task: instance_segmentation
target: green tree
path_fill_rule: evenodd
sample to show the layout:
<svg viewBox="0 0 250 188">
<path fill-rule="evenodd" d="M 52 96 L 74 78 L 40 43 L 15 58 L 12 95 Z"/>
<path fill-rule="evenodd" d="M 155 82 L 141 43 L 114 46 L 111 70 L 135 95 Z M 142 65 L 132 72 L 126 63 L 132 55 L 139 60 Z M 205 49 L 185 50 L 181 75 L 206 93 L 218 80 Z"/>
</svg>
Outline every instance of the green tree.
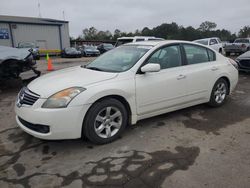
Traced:
<svg viewBox="0 0 250 188">
<path fill-rule="evenodd" d="M 198 29 L 199 30 L 203 32 L 210 31 L 216 28 L 217 26 L 217 24 L 213 22 L 207 21 L 206 21 L 202 23 L 201 24 Z"/>
<path fill-rule="evenodd" d="M 239 37 L 245 38 L 250 37 L 250 26 L 245 26 L 241 29 L 240 29 L 239 33 Z"/>
</svg>

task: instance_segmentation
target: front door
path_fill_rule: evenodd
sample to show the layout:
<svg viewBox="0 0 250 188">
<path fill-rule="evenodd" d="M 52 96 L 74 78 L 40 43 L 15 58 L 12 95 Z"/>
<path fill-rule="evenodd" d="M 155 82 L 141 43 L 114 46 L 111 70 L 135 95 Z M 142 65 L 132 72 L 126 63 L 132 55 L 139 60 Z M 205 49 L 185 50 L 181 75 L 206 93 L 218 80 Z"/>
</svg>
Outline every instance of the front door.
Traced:
<svg viewBox="0 0 250 188">
<path fill-rule="evenodd" d="M 186 67 L 182 65 L 181 51 L 179 45 L 172 45 L 170 46 L 164 47 L 153 53 L 149 59 L 146 63 L 158 63 L 161 67 L 161 71 L 152 73 L 138 74 L 136 76 L 136 91 L 137 113 L 139 115 L 143 115 L 151 113 L 165 109 L 177 106 L 186 102 L 187 85 L 186 76 Z"/>
</svg>

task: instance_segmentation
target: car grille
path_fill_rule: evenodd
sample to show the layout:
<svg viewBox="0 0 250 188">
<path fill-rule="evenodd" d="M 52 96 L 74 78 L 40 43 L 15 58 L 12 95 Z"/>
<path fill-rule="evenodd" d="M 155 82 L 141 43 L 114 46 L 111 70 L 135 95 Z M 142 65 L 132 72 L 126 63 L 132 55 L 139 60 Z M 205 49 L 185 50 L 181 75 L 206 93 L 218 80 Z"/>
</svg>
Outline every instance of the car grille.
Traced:
<svg viewBox="0 0 250 188">
<path fill-rule="evenodd" d="M 31 91 L 26 87 L 24 87 L 24 89 L 23 87 L 19 93 L 18 97 L 18 101 L 21 105 L 24 104 L 30 106 L 32 106 L 39 98 L 41 96 Z"/>
<path fill-rule="evenodd" d="M 250 70 L 250 60 L 241 60 L 239 61 L 240 67 L 249 68 Z"/>
</svg>

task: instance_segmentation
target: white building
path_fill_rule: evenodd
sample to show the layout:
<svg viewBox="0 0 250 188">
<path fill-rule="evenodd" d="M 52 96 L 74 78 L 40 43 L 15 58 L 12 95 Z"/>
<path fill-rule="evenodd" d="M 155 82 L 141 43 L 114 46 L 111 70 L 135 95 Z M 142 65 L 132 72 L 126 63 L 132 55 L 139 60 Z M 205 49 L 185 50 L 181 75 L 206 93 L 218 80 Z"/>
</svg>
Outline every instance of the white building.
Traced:
<svg viewBox="0 0 250 188">
<path fill-rule="evenodd" d="M 69 28 L 68 21 L 59 20 L 43 18 L 25 17 L 10 16 L 0 15 L 0 45 L 4 46 L 8 46 L 17 47 L 19 42 L 33 42 L 41 49 L 47 49 L 60 50 L 66 47 L 69 47 L 70 45 Z"/>
</svg>

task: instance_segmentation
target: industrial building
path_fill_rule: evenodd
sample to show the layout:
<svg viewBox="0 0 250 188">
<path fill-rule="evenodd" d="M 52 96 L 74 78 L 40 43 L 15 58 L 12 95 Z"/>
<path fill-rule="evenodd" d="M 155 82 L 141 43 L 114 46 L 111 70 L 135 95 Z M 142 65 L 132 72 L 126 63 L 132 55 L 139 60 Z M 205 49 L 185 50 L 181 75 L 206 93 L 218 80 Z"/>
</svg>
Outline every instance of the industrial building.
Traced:
<svg viewBox="0 0 250 188">
<path fill-rule="evenodd" d="M 69 47 L 70 45 L 69 28 L 68 21 L 51 19 L 43 18 L 28 17 L 24 17 L 10 16 L 0 15 L 0 45 L 5 46 L 17 47 L 19 42 L 32 42 L 36 44 L 40 49 L 53 50 L 61 50 L 66 47 Z"/>
</svg>

